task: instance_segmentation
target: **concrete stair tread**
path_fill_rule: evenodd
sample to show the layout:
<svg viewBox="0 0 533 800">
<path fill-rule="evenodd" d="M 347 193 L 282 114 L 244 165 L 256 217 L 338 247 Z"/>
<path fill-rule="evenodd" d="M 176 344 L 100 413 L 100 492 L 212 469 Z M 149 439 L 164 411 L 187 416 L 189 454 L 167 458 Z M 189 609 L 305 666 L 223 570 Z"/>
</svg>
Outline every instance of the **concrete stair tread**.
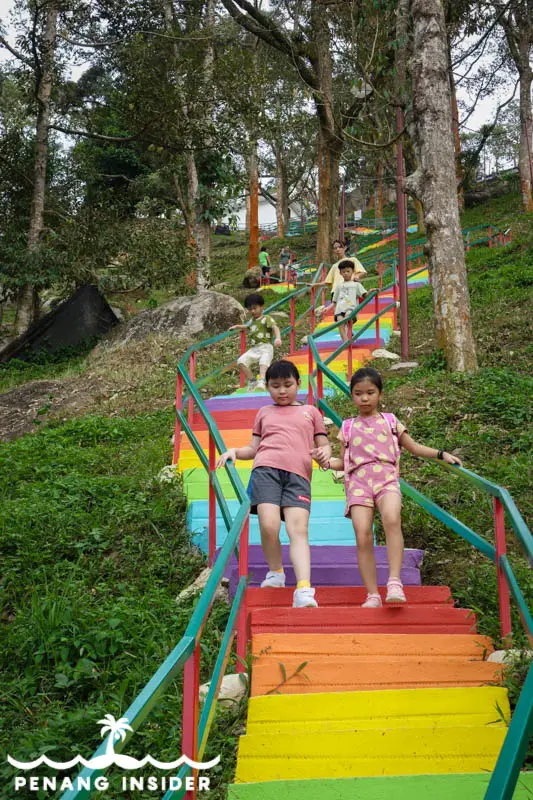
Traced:
<svg viewBox="0 0 533 800">
<path fill-rule="evenodd" d="M 395 775 L 433 774 L 489 771 L 493 769 L 507 731 L 505 726 L 477 726 L 374 729 L 304 734 L 248 735 L 240 737 L 235 782 L 249 782 L 285 779 Z"/>
<path fill-rule="evenodd" d="M 445 657 L 483 661 L 493 650 L 492 640 L 487 636 L 458 634 L 373 634 L 369 633 L 351 634 L 317 633 L 318 634 L 265 633 L 255 635 L 251 644 L 252 653 L 256 659 L 278 658 L 289 656 L 299 656 L 304 657 L 325 655 L 348 656 L 355 658 L 371 655 L 375 657 L 402 656 L 411 656 L 416 655 L 430 659 Z"/>
<path fill-rule="evenodd" d="M 407 604 L 403 606 L 386 606 L 376 609 L 356 607 L 291 608 L 253 609 L 250 614 L 250 623 L 252 636 L 259 633 L 279 632 L 296 633 L 355 633 L 359 632 L 378 633 L 455 633 L 476 634 L 476 616 L 472 611 L 453 607 L 449 605 L 433 606 L 411 606 Z"/>
<path fill-rule="evenodd" d="M 228 786 L 228 800 L 278 800 L 282 797 L 290 800 L 361 800 L 439 800 L 483 800 L 491 778 L 490 774 L 471 774 L 425 775 L 391 777 L 365 778 L 347 778 L 307 780 L 274 781 L 259 783 L 235 784 Z M 512 800 L 530 800 L 533 793 L 533 772 L 521 772 Z"/>
<path fill-rule="evenodd" d="M 417 656 L 397 657 L 390 656 L 377 660 L 371 656 L 356 659 L 339 655 L 335 656 L 303 657 L 284 656 L 282 661 L 270 659 L 254 664 L 252 672 L 251 696 L 263 695 L 275 690 L 282 694 L 359 691 L 428 687 L 479 686 L 501 682 L 503 666 L 493 662 L 450 659 L 429 660 L 421 659 Z M 297 672 L 303 663 L 304 668 Z"/>
<path fill-rule="evenodd" d="M 365 728 L 418 727 L 481 724 L 502 724 L 501 714 L 510 719 L 510 709 L 507 690 L 501 687 L 472 687 L 403 689 L 375 691 L 279 695 L 274 694 L 250 698 L 248 707 L 247 734 L 276 734 L 280 732 L 313 731 L 345 729 L 347 725 L 358 729 Z"/>
<path fill-rule="evenodd" d="M 365 588 L 361 586 L 320 586 L 316 593 L 317 599 L 321 607 L 342 606 L 360 606 L 366 598 L 367 593 Z M 247 605 L 248 609 L 281 607 L 292 605 L 293 589 L 289 587 L 283 588 L 263 588 L 249 587 L 246 596 Z M 429 605 L 454 604 L 449 587 L 443 586 L 406 586 L 405 591 L 408 604 L 413 605 Z M 386 593 L 386 587 L 381 587 L 379 591 L 384 601 Z"/>
</svg>

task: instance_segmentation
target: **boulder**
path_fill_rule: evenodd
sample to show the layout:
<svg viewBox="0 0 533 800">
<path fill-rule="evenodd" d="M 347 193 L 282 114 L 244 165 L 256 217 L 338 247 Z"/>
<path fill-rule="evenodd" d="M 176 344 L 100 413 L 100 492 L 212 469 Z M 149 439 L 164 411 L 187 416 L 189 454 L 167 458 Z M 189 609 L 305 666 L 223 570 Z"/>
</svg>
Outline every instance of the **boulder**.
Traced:
<svg viewBox="0 0 533 800">
<path fill-rule="evenodd" d="M 260 266 L 255 266 L 250 269 L 246 272 L 242 282 L 242 287 L 249 289 L 257 289 L 260 285 L 262 273 Z"/>
<path fill-rule="evenodd" d="M 372 351 L 372 358 L 380 358 L 387 359 L 395 361 L 400 361 L 400 356 L 385 349 L 380 348 Z"/>
<path fill-rule="evenodd" d="M 233 325 L 242 323 L 245 318 L 245 311 L 238 301 L 228 295 L 211 291 L 205 291 L 192 296 L 180 297 L 156 308 L 144 310 L 131 319 L 117 327 L 109 337 L 110 344 L 122 346 L 132 341 L 140 340 L 155 334 L 187 339 L 204 332 L 214 334 L 227 330 Z"/>
<path fill-rule="evenodd" d="M 515 649 L 511 649 L 507 650 L 497 650 L 490 654 L 487 660 L 490 662 L 499 663 L 503 663 L 508 665 L 512 665 L 523 658 L 529 659 L 533 658 L 533 651 L 529 650 L 524 651 Z"/>
<path fill-rule="evenodd" d="M 245 696 L 248 686 L 248 677 L 246 673 L 236 673 L 223 676 L 218 696 L 218 700 L 223 706 L 230 707 L 234 706 Z M 210 687 L 210 683 L 200 685 L 199 696 L 201 702 L 205 701 Z"/>
</svg>

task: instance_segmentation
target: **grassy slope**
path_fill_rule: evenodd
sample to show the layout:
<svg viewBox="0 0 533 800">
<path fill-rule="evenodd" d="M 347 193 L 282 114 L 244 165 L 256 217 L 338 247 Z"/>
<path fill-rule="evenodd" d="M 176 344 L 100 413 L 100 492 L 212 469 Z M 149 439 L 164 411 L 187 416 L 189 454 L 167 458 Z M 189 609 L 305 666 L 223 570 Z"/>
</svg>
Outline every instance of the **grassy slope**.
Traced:
<svg viewBox="0 0 533 800">
<path fill-rule="evenodd" d="M 175 596 L 199 569 L 203 559 L 189 548 L 184 527 L 184 506 L 179 490 L 156 484 L 152 478 L 169 459 L 170 409 L 133 416 L 135 405 L 118 400 L 112 416 L 84 417 L 44 428 L 38 435 L 0 446 L 2 513 L 2 715 L 1 744 L 19 757 L 35 757 L 47 746 L 55 758 L 71 756 L 74 750 L 88 755 L 98 743 L 96 721 L 108 712 L 119 716 L 183 633 L 193 604 L 176 605 Z M 422 366 L 407 376 L 387 379 L 387 407 L 408 421 L 412 434 L 426 443 L 457 448 L 468 466 L 507 486 L 523 514 L 529 514 L 526 455 L 532 444 L 527 412 L 531 396 L 531 332 L 526 308 L 531 306 L 531 262 L 533 238 L 528 229 L 532 220 L 516 217 L 517 240 L 510 249 L 472 252 L 469 257 L 470 284 L 481 371 L 474 379 L 447 375 L 427 329 L 432 309 L 429 289 L 410 295 L 412 348 Z M 482 631 L 498 636 L 494 571 L 467 547 L 407 503 L 404 516 L 407 544 L 426 548 L 425 580 L 450 583 L 459 600 L 480 610 Z M 490 539 L 492 535 L 490 507 L 484 497 L 434 466 L 405 456 L 402 475 Z M 179 747 L 181 697 L 178 683 L 128 751 L 174 757 Z M 216 237 L 214 280 L 236 288 L 246 267 L 246 244 Z M 221 788 L 231 777 L 231 765 L 241 717 L 227 713 L 220 717 L 208 755 L 223 753 L 219 776 Z M 488 220 L 507 222 L 517 211 L 516 199 L 504 198 L 467 214 L 464 225 Z M 217 604 L 203 650 L 203 679 L 211 666 L 227 609 Z M 287 240 L 301 256 L 312 252 L 313 236 Z M 45 376 L 58 377 L 57 365 L 43 365 Z M 269 240 L 269 251 L 276 256 L 282 242 Z M 9 767 L 0 767 L 2 784 L 13 774 Z M 158 384 L 157 408 L 167 379 Z M 75 370 L 83 373 L 87 365 L 76 360 Z M 169 372 L 168 389 L 171 402 L 173 379 Z M 525 581 L 530 575 L 521 567 L 520 577 Z"/>
</svg>

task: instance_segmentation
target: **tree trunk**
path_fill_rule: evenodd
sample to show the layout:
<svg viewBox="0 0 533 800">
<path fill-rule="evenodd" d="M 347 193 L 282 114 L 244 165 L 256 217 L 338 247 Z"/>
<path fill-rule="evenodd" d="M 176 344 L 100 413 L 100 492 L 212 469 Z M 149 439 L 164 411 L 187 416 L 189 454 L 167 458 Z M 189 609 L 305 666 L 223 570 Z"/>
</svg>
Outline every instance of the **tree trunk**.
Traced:
<svg viewBox="0 0 533 800">
<path fill-rule="evenodd" d="M 519 70 L 520 80 L 520 137 L 519 160 L 519 169 L 523 212 L 533 211 L 533 205 L 532 188 L 533 184 L 532 141 L 532 122 L 531 89 L 533 73 L 528 60 L 524 59 Z"/>
<path fill-rule="evenodd" d="M 456 171 L 457 191 L 458 206 L 460 211 L 464 210 L 463 172 L 461 161 L 461 147 L 459 123 L 459 115 L 455 81 L 452 64 L 451 44 L 448 36 L 447 39 L 448 63 L 448 73 L 450 88 L 451 100 L 452 130 L 454 142 Z"/>
<path fill-rule="evenodd" d="M 418 198 L 414 198 L 414 202 L 417 219 L 417 231 L 419 235 L 426 233 L 424 213 L 423 205 Z"/>
<path fill-rule="evenodd" d="M 284 169 L 283 167 L 282 158 L 281 145 L 277 145 L 275 150 L 276 164 L 276 207 L 277 237 L 279 238 L 283 238 L 285 233 L 284 226 L 284 196 L 286 195 Z"/>
<path fill-rule="evenodd" d="M 288 182 L 286 173 L 285 166 L 283 166 L 284 176 L 283 192 L 282 201 L 282 210 L 285 230 L 288 231 L 290 222 L 290 204 Z"/>
<path fill-rule="evenodd" d="M 57 3 L 51 2 L 47 8 L 42 46 L 40 56 L 40 68 L 36 78 L 36 91 L 37 109 L 33 187 L 28 240 L 28 250 L 30 254 L 38 253 L 44 222 L 44 216 L 50 109 L 50 99 L 53 82 L 53 72 L 55 55 L 58 8 Z M 28 283 L 21 288 L 17 301 L 17 308 L 14 326 L 15 333 L 20 336 L 31 324 L 37 321 L 39 314 L 39 297 L 37 288 Z"/>
<path fill-rule="evenodd" d="M 315 1 L 311 5 L 311 23 L 314 33 L 316 49 L 311 60 L 320 90 L 313 93 L 319 124 L 318 147 L 318 182 L 319 186 L 318 201 L 317 262 L 329 262 L 331 240 L 338 235 L 339 219 L 339 201 L 340 185 L 339 168 L 343 145 L 342 132 L 336 124 L 333 111 L 333 79 L 332 74 L 333 66 L 331 50 L 331 36 L 326 5 Z"/>
<path fill-rule="evenodd" d="M 458 212 L 454 146 L 452 132 L 451 105 L 445 23 L 441 0 L 411 0 L 410 5 L 413 27 L 413 120 L 418 168 L 406 181 L 407 190 L 423 203 L 430 250 L 430 268 L 436 329 L 437 345 L 444 350 L 449 369 L 462 372 L 477 370 L 477 361 L 471 325 L 471 314 L 462 236 Z"/>
<path fill-rule="evenodd" d="M 258 200 L 259 196 L 258 187 L 258 172 L 257 141 L 251 141 L 248 162 L 249 186 L 250 210 L 250 229 L 248 264 L 248 270 L 258 265 L 259 249 L 259 231 L 258 208 Z"/>
<path fill-rule="evenodd" d="M 375 191 L 375 201 L 374 205 L 375 209 L 375 215 L 376 219 L 382 219 L 384 215 L 384 207 L 383 184 L 383 171 L 384 173 L 383 161 L 379 158 L 377 165 L 377 181 Z"/>
</svg>

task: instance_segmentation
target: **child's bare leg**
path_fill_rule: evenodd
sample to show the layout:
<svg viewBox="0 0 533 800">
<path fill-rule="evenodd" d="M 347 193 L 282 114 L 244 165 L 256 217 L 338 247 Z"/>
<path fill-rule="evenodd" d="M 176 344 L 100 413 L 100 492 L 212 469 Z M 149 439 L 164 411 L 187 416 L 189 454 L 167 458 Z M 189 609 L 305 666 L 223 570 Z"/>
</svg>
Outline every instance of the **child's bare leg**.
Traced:
<svg viewBox="0 0 533 800">
<path fill-rule="evenodd" d="M 363 579 L 364 584 L 369 594 L 373 594 L 377 593 L 377 575 L 374 551 L 372 524 L 373 520 L 374 512 L 373 508 L 355 505 L 350 508 L 351 517 L 356 537 L 359 568 Z"/>
<path fill-rule="evenodd" d="M 239 366 L 247 381 L 251 381 L 255 378 L 248 366 L 240 362 Z"/>
<path fill-rule="evenodd" d="M 290 541 L 290 556 L 294 569 L 297 582 L 302 581 L 310 581 L 310 573 L 311 569 L 310 560 L 310 551 L 308 534 L 309 512 L 307 509 L 296 507 L 287 507 L 283 508 L 287 533 Z"/>
<path fill-rule="evenodd" d="M 385 533 L 389 567 L 389 578 L 400 578 L 404 552 L 404 541 L 401 526 L 401 496 L 393 492 L 382 496 L 377 503 L 379 512 L 381 517 Z"/>
<path fill-rule="evenodd" d="M 259 369 L 260 379 L 264 382 L 266 378 L 266 372 L 268 367 L 266 365 L 260 364 L 259 365 Z"/>
<path fill-rule="evenodd" d="M 281 522 L 281 518 L 280 507 L 274 504 L 266 503 L 260 503 L 257 508 L 261 538 L 262 547 L 268 564 L 269 570 L 276 571 L 282 569 L 282 549 L 279 537 Z"/>
<path fill-rule="evenodd" d="M 346 325 L 341 325 L 340 324 L 339 329 L 340 336 L 343 342 L 347 340 L 347 334 Z"/>
</svg>

